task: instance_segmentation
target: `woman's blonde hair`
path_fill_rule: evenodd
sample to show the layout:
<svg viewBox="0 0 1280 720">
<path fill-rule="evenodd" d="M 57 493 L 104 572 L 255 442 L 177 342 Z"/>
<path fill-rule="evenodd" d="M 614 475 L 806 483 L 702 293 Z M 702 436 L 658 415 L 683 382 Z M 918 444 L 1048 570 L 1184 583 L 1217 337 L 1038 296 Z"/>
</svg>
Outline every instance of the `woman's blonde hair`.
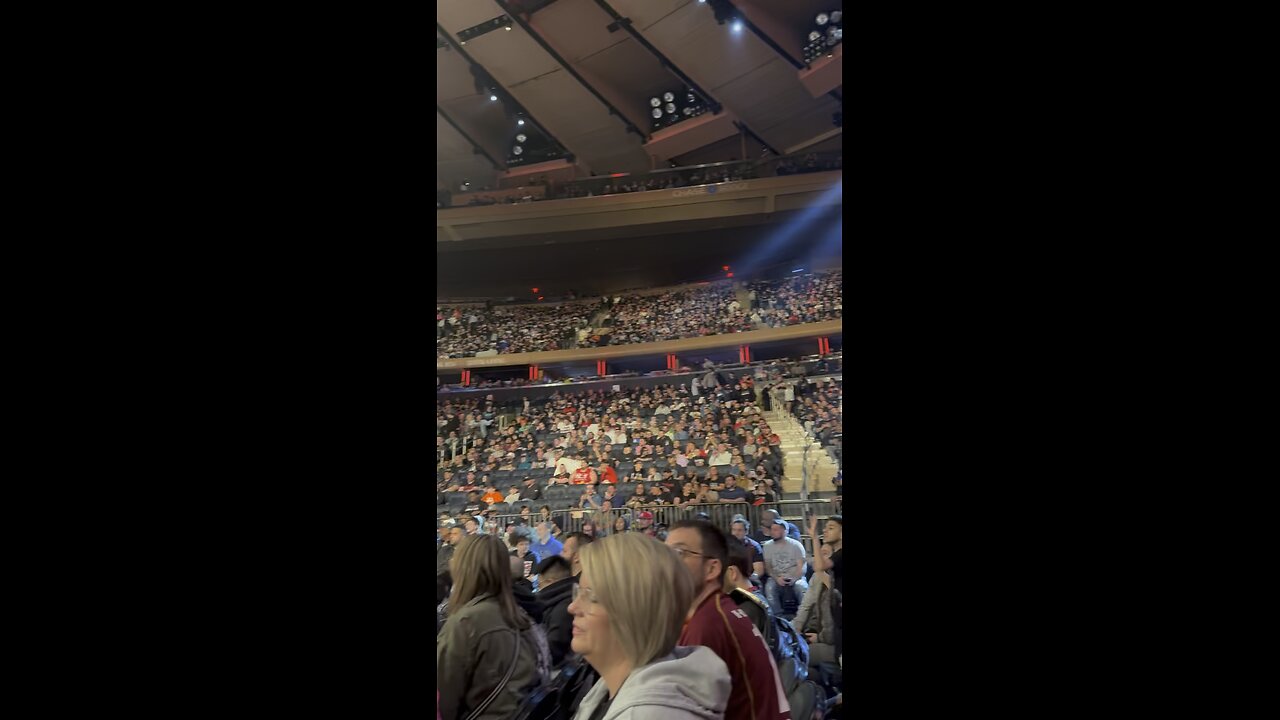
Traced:
<svg viewBox="0 0 1280 720">
<path fill-rule="evenodd" d="M 687 569 L 672 550 L 657 540 L 640 533 L 614 534 L 584 547 L 580 552 L 582 575 L 589 579 L 595 596 L 608 614 L 609 627 L 634 667 L 641 667 L 672 652 L 679 637 L 695 595 L 695 587 Z"/>
<path fill-rule="evenodd" d="M 467 535 L 457 546 L 448 564 L 454 584 L 449 598 L 448 615 L 452 616 L 460 611 L 475 598 L 487 595 L 495 597 L 507 627 L 523 630 L 531 626 L 531 621 L 515 601 L 511 573 L 511 555 L 500 539 L 491 535 Z"/>
</svg>

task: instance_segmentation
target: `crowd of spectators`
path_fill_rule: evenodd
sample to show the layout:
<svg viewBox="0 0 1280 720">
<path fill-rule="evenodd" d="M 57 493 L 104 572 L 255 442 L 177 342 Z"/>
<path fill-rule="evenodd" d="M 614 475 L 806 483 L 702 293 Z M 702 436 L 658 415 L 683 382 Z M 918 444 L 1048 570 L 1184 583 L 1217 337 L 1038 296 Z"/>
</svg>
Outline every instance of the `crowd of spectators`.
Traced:
<svg viewBox="0 0 1280 720">
<path fill-rule="evenodd" d="M 436 329 L 437 357 L 453 358 L 566 349 L 573 347 L 578 329 L 588 326 L 593 307 L 578 303 L 557 306 L 543 305 L 500 306 L 491 308 L 437 306 Z"/>
<path fill-rule="evenodd" d="M 623 297 L 621 302 L 613 306 L 605 322 L 613 327 L 608 343 L 614 345 L 653 342 L 718 334 L 735 333 L 755 329 L 736 297 L 732 286 L 724 282 L 655 295 Z"/>
<path fill-rule="evenodd" d="M 821 157 L 814 152 L 801 157 L 779 159 L 775 171 L 776 175 L 781 176 L 838 170 L 842 170 L 842 155 L 838 154 L 833 156 Z"/>
<path fill-rule="evenodd" d="M 664 341 L 831 320 L 842 317 L 842 271 L 827 273 L 807 273 L 778 280 L 753 282 L 746 286 L 745 305 L 730 282 L 724 281 L 656 294 L 618 296 L 598 304 L 581 302 L 558 305 L 516 305 L 490 308 L 437 306 L 436 326 L 437 354 L 441 359 Z"/>
<path fill-rule="evenodd" d="M 519 665 L 518 693 L 506 698 L 502 717 L 514 713 L 522 695 L 547 680 L 527 668 L 543 666 L 606 671 L 599 625 L 588 622 L 592 591 L 608 598 L 606 577 L 644 577 L 675 557 L 665 576 L 632 588 L 643 608 L 636 627 L 669 627 L 676 658 L 707 649 L 699 664 L 721 674 L 715 707 L 726 710 L 724 717 L 784 717 L 781 713 L 761 715 L 761 705 L 747 688 L 776 683 L 790 707 L 805 718 L 820 717 L 840 703 L 839 615 L 842 589 L 841 517 L 829 515 L 820 536 L 816 517 L 806 521 L 813 554 L 801 543 L 800 529 L 772 509 L 761 508 L 758 528 L 740 514 L 716 523 L 690 517 L 694 511 L 716 506 L 728 510 L 780 500 L 781 440 L 763 416 L 760 385 L 783 380 L 782 366 L 735 378 L 710 370 L 691 382 L 608 391 L 584 389 L 498 404 L 493 396 L 439 399 L 436 407 L 438 655 L 446 656 L 452 692 L 441 695 L 442 708 L 473 710 L 509 666 L 513 645 L 483 648 L 486 654 L 505 659 L 491 667 L 477 665 L 461 623 L 466 619 L 507 625 L 516 639 L 529 622 L 540 625 L 546 643 L 529 643 L 532 659 Z M 818 433 L 839 430 L 839 384 L 827 382 L 798 390 L 791 410 Z M 784 634 L 774 631 L 775 617 L 806 639 L 810 686 L 795 680 L 794 669 L 779 661 Z M 602 686 L 592 680 L 563 696 L 564 710 L 589 711 L 604 699 Z M 676 592 L 673 606 L 658 610 L 682 581 L 669 572 L 683 565 L 704 590 Z M 507 618 L 471 601 L 482 592 L 506 598 Z M 508 587 L 455 585 L 455 576 L 510 578 Z M 735 654 L 749 637 L 765 640 L 751 656 Z M 479 543 L 488 547 L 483 570 L 470 564 Z M 738 670 L 726 673 L 716 658 L 730 655 L 740 660 Z M 579 527 L 562 527 L 557 519 L 585 513 Z M 719 560 L 719 571 L 707 574 L 706 557 Z M 766 697 L 762 707 L 779 709 L 779 697 Z M 683 503 L 694 505 L 684 517 L 671 514 Z M 693 679 L 686 673 L 679 679 L 686 695 Z M 612 547 L 619 553 L 606 559 L 597 550 Z M 657 582 L 664 592 L 639 596 Z M 646 685 L 630 679 L 633 694 Z M 660 542 L 674 554 L 656 552 Z"/>
<path fill-rule="evenodd" d="M 768 502 L 779 500 L 782 466 L 780 439 L 764 419 L 752 376 L 733 381 L 713 371 L 687 384 L 627 388 L 613 392 L 597 390 L 555 394 L 548 398 L 522 403 L 502 428 L 497 420 L 501 410 L 492 399 L 444 399 L 437 404 L 436 468 L 438 493 L 479 493 L 464 509 L 468 518 L 489 510 L 486 494 L 505 503 L 513 485 L 520 489 L 520 499 L 542 500 L 542 491 L 556 485 L 626 484 L 631 492 L 611 506 L 620 508 L 627 504 L 670 504 L 723 499 Z M 536 483 L 537 492 L 524 484 L 525 471 L 552 470 L 546 482 Z M 577 493 L 558 504 L 581 507 L 583 498 Z M 511 480 L 498 488 L 497 476 Z"/>
<path fill-rule="evenodd" d="M 828 273 L 812 273 L 798 274 L 782 280 L 753 282 L 748 285 L 749 294 L 753 293 L 751 320 L 756 326 L 777 327 L 842 318 L 842 270 Z"/>
<path fill-rule="evenodd" d="M 538 201 L 545 198 L 535 196 L 531 194 L 527 194 L 522 196 L 514 195 L 497 198 L 479 195 L 471 196 L 464 206 L 485 206 L 501 204 L 509 204 L 511 205 Z"/>
<path fill-rule="evenodd" d="M 834 460 L 839 464 L 842 460 L 842 379 L 828 379 L 828 381 L 816 383 L 797 383 L 797 389 L 791 412 L 798 419 L 809 434 L 831 452 Z"/>
<path fill-rule="evenodd" d="M 737 181 L 751 178 L 755 176 L 752 168 L 739 165 L 734 167 L 695 169 L 682 171 L 664 172 L 653 177 L 627 180 L 620 179 L 616 182 L 606 182 L 602 184 L 597 180 L 565 184 L 556 190 L 555 198 L 576 198 L 673 189 L 702 185 Z"/>
</svg>

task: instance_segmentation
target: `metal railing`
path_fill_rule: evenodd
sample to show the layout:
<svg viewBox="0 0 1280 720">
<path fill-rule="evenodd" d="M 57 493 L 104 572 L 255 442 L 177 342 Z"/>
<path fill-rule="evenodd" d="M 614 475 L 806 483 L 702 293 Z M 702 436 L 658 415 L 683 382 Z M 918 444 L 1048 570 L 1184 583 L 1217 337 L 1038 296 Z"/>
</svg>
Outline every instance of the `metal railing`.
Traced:
<svg viewBox="0 0 1280 720">
<path fill-rule="evenodd" d="M 727 502 L 698 504 L 626 506 L 605 511 L 592 509 L 568 508 L 551 511 L 551 518 L 564 534 L 581 531 L 584 524 L 589 521 L 596 523 L 597 533 L 609 534 L 617 517 L 626 518 L 629 528 L 634 528 L 639 512 L 653 513 L 653 525 L 670 525 L 680 520 L 692 519 L 705 512 L 711 522 L 727 532 L 734 518 L 740 516 L 748 519 L 753 530 L 759 527 L 761 519 L 769 510 L 777 510 L 785 520 L 794 524 L 801 530 L 802 538 L 807 528 L 803 519 L 806 511 L 812 510 L 820 523 L 832 515 L 841 514 L 841 498 L 825 498 L 804 500 L 786 500 L 756 505 L 744 502 Z M 489 515 L 489 520 L 495 521 L 500 532 L 505 536 L 509 526 L 524 518 L 531 534 L 536 523 L 543 521 L 540 515 L 534 514 L 526 518 L 518 514 Z"/>
<path fill-rule="evenodd" d="M 668 190 L 754 178 L 754 163 L 750 161 L 735 161 L 665 169 L 642 173 L 600 176 L 567 182 L 556 187 L 552 198 L 563 199 L 662 190 Z"/>
<path fill-rule="evenodd" d="M 562 183 L 554 188 L 547 199 L 560 199 L 659 190 L 667 190 L 766 177 L 785 176 L 842 169 L 842 151 L 824 151 L 820 152 L 803 152 L 760 160 L 740 160 L 662 169 L 641 173 L 599 176 Z"/>
</svg>

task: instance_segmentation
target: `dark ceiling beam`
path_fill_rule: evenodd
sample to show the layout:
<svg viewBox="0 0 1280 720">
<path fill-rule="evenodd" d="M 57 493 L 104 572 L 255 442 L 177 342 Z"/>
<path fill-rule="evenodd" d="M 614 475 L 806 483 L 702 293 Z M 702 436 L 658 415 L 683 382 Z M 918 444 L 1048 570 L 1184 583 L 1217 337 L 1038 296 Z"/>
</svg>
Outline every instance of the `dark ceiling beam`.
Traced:
<svg viewBox="0 0 1280 720">
<path fill-rule="evenodd" d="M 701 87 L 658 49 L 649 42 L 639 31 L 635 29 L 631 20 L 621 15 L 604 0 L 595 0 L 596 4 L 613 18 L 618 27 L 625 29 L 628 33 L 632 37 L 659 60 L 663 68 L 675 74 L 679 79 L 707 102 L 713 113 L 719 113 L 723 106 L 708 92 Z"/>
<path fill-rule="evenodd" d="M 436 108 L 439 115 L 442 117 L 460 134 L 472 145 L 475 152 L 479 154 L 483 154 L 493 166 L 495 170 L 502 171 L 507 169 L 501 165 L 473 138 L 451 118 L 448 115 L 438 103 Z"/>
<path fill-rule="evenodd" d="M 735 125 L 746 134 L 755 140 L 759 144 L 771 152 L 775 156 L 781 156 L 780 152 L 755 133 L 743 122 L 739 121 L 735 121 Z"/>
<path fill-rule="evenodd" d="M 523 104 L 516 102 L 514 96 L 504 88 L 500 88 L 503 94 L 519 106 L 521 117 L 534 126 L 559 147 L 569 153 L 570 162 L 575 162 L 576 158 L 567 146 L 562 143 L 541 123 L 536 120 Z M 481 69 L 488 78 L 492 79 L 494 83 L 498 84 L 497 79 L 470 56 L 458 42 L 455 36 L 450 33 L 437 22 L 437 28 L 439 36 L 443 36 L 453 50 L 459 53 L 469 65 Z M 450 121 L 456 128 L 456 124 Z"/>
<path fill-rule="evenodd" d="M 729 0 L 719 0 L 719 4 L 729 7 L 735 18 L 742 22 L 751 32 L 772 49 L 781 57 L 799 70 L 807 67 L 802 61 L 793 57 L 766 33 L 749 20 L 744 12 L 739 9 Z"/>
<path fill-rule="evenodd" d="M 514 9 L 507 0 L 494 0 L 498 5 L 536 42 L 563 68 L 609 110 L 610 115 L 616 116 L 623 122 L 628 132 L 632 132 L 645 141 L 649 137 L 636 126 L 617 108 L 604 97 L 571 66 L 569 62 L 556 52 L 529 23 L 525 16 Z"/>
</svg>

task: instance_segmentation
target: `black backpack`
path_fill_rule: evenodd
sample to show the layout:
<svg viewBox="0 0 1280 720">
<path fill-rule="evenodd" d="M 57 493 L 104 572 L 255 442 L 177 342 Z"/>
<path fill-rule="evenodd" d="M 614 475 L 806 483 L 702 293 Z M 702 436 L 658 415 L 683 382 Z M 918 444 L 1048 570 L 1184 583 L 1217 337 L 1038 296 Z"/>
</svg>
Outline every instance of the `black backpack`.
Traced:
<svg viewBox="0 0 1280 720">
<path fill-rule="evenodd" d="M 764 632 L 765 640 L 778 668 L 784 691 L 788 694 L 798 685 L 808 679 L 809 651 L 808 643 L 789 621 L 774 612 L 758 593 L 748 593 L 765 609 L 767 617 Z"/>
<path fill-rule="evenodd" d="M 808 679 L 809 655 L 808 641 L 784 618 L 769 612 L 769 633 L 766 639 L 777 665 L 784 690 L 788 695 L 799 685 Z"/>
<path fill-rule="evenodd" d="M 513 720 L 571 720 L 582 699 L 599 678 L 598 673 L 579 656 L 574 655 L 562 665 L 559 675 L 548 684 L 539 688 L 524 699 Z"/>
</svg>

